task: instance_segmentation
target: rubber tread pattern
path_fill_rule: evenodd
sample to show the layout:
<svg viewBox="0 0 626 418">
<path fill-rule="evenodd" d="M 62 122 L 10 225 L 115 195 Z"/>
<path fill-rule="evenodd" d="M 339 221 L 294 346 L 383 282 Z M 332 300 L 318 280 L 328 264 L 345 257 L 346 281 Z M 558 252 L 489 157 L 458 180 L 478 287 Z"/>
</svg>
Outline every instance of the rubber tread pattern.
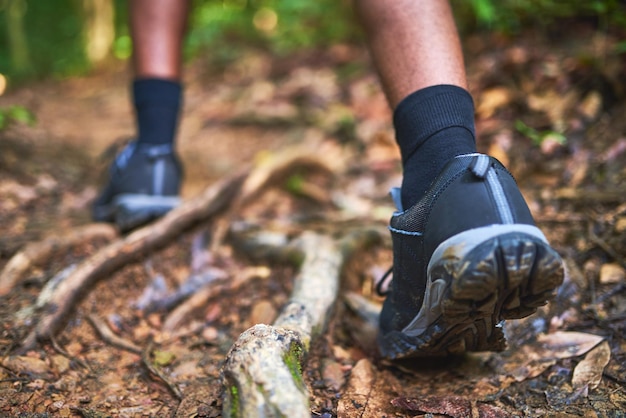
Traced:
<svg viewBox="0 0 626 418">
<path fill-rule="evenodd" d="M 401 331 L 392 331 L 383 336 L 379 336 L 379 346 L 383 355 L 388 358 L 395 359 L 414 357 L 442 356 L 470 351 L 501 351 L 507 348 L 501 322 L 506 319 L 518 319 L 530 315 L 553 298 L 556 288 L 562 283 L 564 275 L 563 265 L 560 256 L 545 242 L 528 234 L 513 232 L 486 240 L 460 259 L 451 257 L 442 260 L 429 271 L 434 279 L 444 278 L 448 284 L 442 302 L 442 315 L 418 336 L 409 336 Z"/>
</svg>

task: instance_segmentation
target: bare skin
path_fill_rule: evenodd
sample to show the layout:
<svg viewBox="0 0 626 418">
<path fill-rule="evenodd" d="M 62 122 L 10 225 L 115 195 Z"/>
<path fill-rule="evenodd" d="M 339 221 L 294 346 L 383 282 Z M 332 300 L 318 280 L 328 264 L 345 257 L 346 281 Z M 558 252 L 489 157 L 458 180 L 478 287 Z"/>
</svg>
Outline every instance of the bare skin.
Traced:
<svg viewBox="0 0 626 418">
<path fill-rule="evenodd" d="M 353 3 L 367 35 L 372 56 L 391 107 L 394 109 L 401 100 L 418 89 L 439 84 L 450 84 L 459 86 L 467 89 L 464 61 L 457 30 L 449 3 L 444 0 L 357 0 Z M 146 78 L 150 77 L 180 80 L 182 71 L 181 51 L 190 5 L 189 0 L 132 0 L 130 4 L 131 28 L 135 48 L 133 62 L 136 78 Z"/>
<path fill-rule="evenodd" d="M 367 36 L 372 57 L 379 73 L 382 84 L 392 109 L 405 97 L 421 88 L 441 84 L 451 84 L 467 89 L 464 61 L 458 34 L 449 3 L 443 0 L 356 0 L 354 4 Z"/>
<path fill-rule="evenodd" d="M 183 40 L 186 30 L 190 4 L 189 0 L 133 0 L 129 2 L 131 35 L 133 39 L 133 66 L 136 78 L 159 78 L 180 81 L 182 73 L 182 48 Z"/>
</svg>

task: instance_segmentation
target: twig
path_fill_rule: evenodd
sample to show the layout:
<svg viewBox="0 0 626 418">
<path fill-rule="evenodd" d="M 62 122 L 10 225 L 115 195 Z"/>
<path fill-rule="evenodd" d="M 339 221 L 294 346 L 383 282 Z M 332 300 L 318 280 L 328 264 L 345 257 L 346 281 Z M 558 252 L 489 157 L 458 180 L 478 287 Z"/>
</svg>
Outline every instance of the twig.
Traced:
<svg viewBox="0 0 626 418">
<path fill-rule="evenodd" d="M 118 348 L 137 354 L 142 354 L 142 349 L 134 343 L 116 335 L 104 321 L 91 313 L 87 318 L 90 323 L 103 340 L 107 343 Z"/>
<path fill-rule="evenodd" d="M 616 251 L 604 240 L 593 231 L 593 227 L 590 223 L 588 230 L 589 235 L 589 239 L 597 245 L 608 254 L 617 262 L 623 267 L 626 268 L 626 259 L 623 257 Z"/>
<path fill-rule="evenodd" d="M 59 345 L 55 338 L 51 337 L 50 340 L 51 344 L 55 351 L 65 357 L 69 360 L 71 361 L 75 361 L 81 366 L 90 372 L 92 372 L 93 371 L 91 367 L 83 360 L 77 357 L 75 357 L 71 355 L 64 349 Z"/>
<path fill-rule="evenodd" d="M 626 379 L 620 377 L 610 372 L 606 371 L 604 371 L 603 374 L 603 376 L 608 378 L 614 381 L 615 382 L 623 385 L 626 384 Z"/>
<path fill-rule="evenodd" d="M 151 340 L 146 348 L 142 353 L 142 363 L 148 370 L 152 375 L 157 377 L 161 382 L 165 384 L 172 394 L 179 400 L 183 400 L 183 395 L 181 391 L 175 383 L 170 381 L 166 375 L 154 365 L 152 363 L 150 358 L 153 346 L 153 342 Z"/>
<path fill-rule="evenodd" d="M 585 190 L 578 188 L 565 187 L 555 190 L 551 198 L 566 200 L 577 202 L 619 203 L 623 201 L 623 197 L 625 192 L 624 189 L 617 188 L 609 190 Z"/>
</svg>

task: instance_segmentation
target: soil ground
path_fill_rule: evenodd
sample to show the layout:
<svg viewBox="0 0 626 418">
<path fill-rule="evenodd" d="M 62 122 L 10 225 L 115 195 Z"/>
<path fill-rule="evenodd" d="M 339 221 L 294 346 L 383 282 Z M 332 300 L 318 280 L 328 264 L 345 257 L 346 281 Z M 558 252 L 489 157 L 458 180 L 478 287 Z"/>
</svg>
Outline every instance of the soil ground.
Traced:
<svg viewBox="0 0 626 418">
<path fill-rule="evenodd" d="M 314 343 L 304 370 L 312 417 L 499 416 L 554 416 L 617 417 L 626 415 L 626 239 L 625 171 L 626 153 L 626 73 L 622 56 L 611 52 L 618 39 L 585 24 L 569 21 L 563 34 L 526 33 L 516 38 L 480 34 L 465 40 L 471 91 L 477 104 L 478 148 L 499 158 L 515 175 L 541 228 L 567 264 L 567 277 L 554 302 L 527 319 L 506 323 L 509 348 L 501 353 L 478 353 L 451 359 L 390 363 L 380 359 L 372 342 L 374 330 L 353 308 L 359 302 L 381 304 L 372 287 L 392 263 L 389 242 L 353 258 L 345 270 L 342 293 L 324 335 Z M 239 334 L 255 323 L 271 323 L 289 296 L 295 269 L 252 258 L 227 240 L 216 250 L 209 245 L 214 225 L 206 225 L 175 240 L 166 248 L 101 280 L 85 297 L 55 341 L 17 356 L 16 351 L 38 317 L 32 307 L 46 282 L 68 266 L 75 265 L 106 244 L 102 239 L 88 240 L 33 267 L 0 304 L 0 416 L 123 416 L 221 416 L 220 368 L 228 350 Z M 340 236 L 353 223 L 385 227 L 393 209 L 387 191 L 400 183 L 400 166 L 387 104 L 363 48 L 342 45 L 277 58 L 258 51 L 242 51 L 238 60 L 220 66 L 202 56 L 187 64 L 185 108 L 177 145 L 186 168 L 183 197 L 191 197 L 243 165 L 275 155 L 287 147 L 308 146 L 333 161 L 335 175 L 305 172 L 277 184 L 238 216 L 237 224 L 294 235 L 305 229 L 321 229 Z M 97 192 L 100 178 L 112 155 L 111 146 L 132 138 L 134 130 L 128 96 L 128 74 L 118 64 L 85 77 L 32 83 L 0 96 L 0 107 L 23 105 L 38 118 L 34 126 L 14 124 L 0 133 L 0 269 L 27 244 L 89 223 L 89 204 Z M 171 311 L 148 306 L 148 293 L 169 293 L 199 269 L 227 277 L 248 276 L 245 286 L 225 290 L 194 311 L 174 333 L 162 329 Z M 106 344 L 90 324 L 88 316 L 103 319 L 116 334 L 144 349 L 168 381 L 158 379 L 143 365 L 141 355 Z"/>
</svg>

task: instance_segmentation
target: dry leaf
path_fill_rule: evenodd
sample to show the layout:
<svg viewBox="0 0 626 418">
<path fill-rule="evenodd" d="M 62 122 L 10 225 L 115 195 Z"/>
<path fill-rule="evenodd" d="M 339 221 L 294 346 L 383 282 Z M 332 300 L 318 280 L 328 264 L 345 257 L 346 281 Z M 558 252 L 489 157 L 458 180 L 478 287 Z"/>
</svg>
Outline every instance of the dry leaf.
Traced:
<svg viewBox="0 0 626 418">
<path fill-rule="evenodd" d="M 556 359 L 550 358 L 552 359 L 545 359 L 531 360 L 514 370 L 510 374 L 517 382 L 521 382 L 527 379 L 536 377 L 542 374 L 543 372 L 556 363 Z"/>
<path fill-rule="evenodd" d="M 626 217 L 618 217 L 616 221 L 615 229 L 617 233 L 618 232 L 621 233 L 626 231 Z"/>
<path fill-rule="evenodd" d="M 491 116 L 500 108 L 509 105 L 512 100 L 513 96 L 512 92 L 508 89 L 504 87 L 496 87 L 484 91 L 480 97 L 478 106 L 476 112 L 481 119 L 485 119 Z"/>
<path fill-rule="evenodd" d="M 46 362 L 38 358 L 25 356 L 7 356 L 2 362 L 2 366 L 17 374 L 31 374 L 42 375 L 50 372 L 50 368 Z"/>
<path fill-rule="evenodd" d="M 568 164 L 568 169 L 570 176 L 569 185 L 572 187 L 577 187 L 584 181 L 587 176 L 590 166 L 591 153 L 586 150 L 579 150 L 573 155 L 571 160 Z"/>
<path fill-rule="evenodd" d="M 601 342 L 604 338 L 600 336 L 581 332 L 563 331 L 559 331 L 549 334 L 542 334 L 537 339 L 546 353 L 541 357 L 561 359 L 575 357 L 582 355 L 586 353 Z"/>
<path fill-rule="evenodd" d="M 497 406 L 491 406 L 493 405 L 479 403 L 477 409 L 478 407 L 479 418 L 504 418 L 509 417 L 512 415 Z"/>
<path fill-rule="evenodd" d="M 600 93 L 596 91 L 591 91 L 584 98 L 579 105 L 579 110 L 581 114 L 585 117 L 590 120 L 594 119 L 598 116 L 600 111 L 602 108 L 602 97 Z"/>
<path fill-rule="evenodd" d="M 620 265 L 616 263 L 608 263 L 601 266 L 600 272 L 600 284 L 616 284 L 622 282 L 626 277 L 626 270 Z"/>
<path fill-rule="evenodd" d="M 611 353 L 610 347 L 607 341 L 603 341 L 599 346 L 588 352 L 584 359 L 575 367 L 572 379 L 572 385 L 576 390 L 587 385 L 591 390 L 597 387 L 601 381 L 604 369 L 607 365 L 610 359 Z"/>
<path fill-rule="evenodd" d="M 153 352 L 154 360 L 154 364 L 158 366 L 166 366 L 172 363 L 176 357 L 174 353 L 167 351 L 156 350 Z"/>
<path fill-rule="evenodd" d="M 472 408 L 469 400 L 458 396 L 440 397 L 433 396 L 421 399 L 413 398 L 397 398 L 392 400 L 393 405 L 404 410 L 416 411 L 428 414 L 440 414 L 456 418 L 462 418 L 472 416 Z"/>
<path fill-rule="evenodd" d="M 537 377 L 550 367 L 555 364 L 557 360 L 579 356 L 584 354 L 599 344 L 603 339 L 603 337 L 579 332 L 559 331 L 553 333 L 540 335 L 537 339 L 537 344 L 524 346 L 511 361 L 509 365 L 507 374 L 513 377 L 516 381 L 520 382 L 530 378 Z M 516 362 L 519 366 L 514 366 Z"/>
</svg>

